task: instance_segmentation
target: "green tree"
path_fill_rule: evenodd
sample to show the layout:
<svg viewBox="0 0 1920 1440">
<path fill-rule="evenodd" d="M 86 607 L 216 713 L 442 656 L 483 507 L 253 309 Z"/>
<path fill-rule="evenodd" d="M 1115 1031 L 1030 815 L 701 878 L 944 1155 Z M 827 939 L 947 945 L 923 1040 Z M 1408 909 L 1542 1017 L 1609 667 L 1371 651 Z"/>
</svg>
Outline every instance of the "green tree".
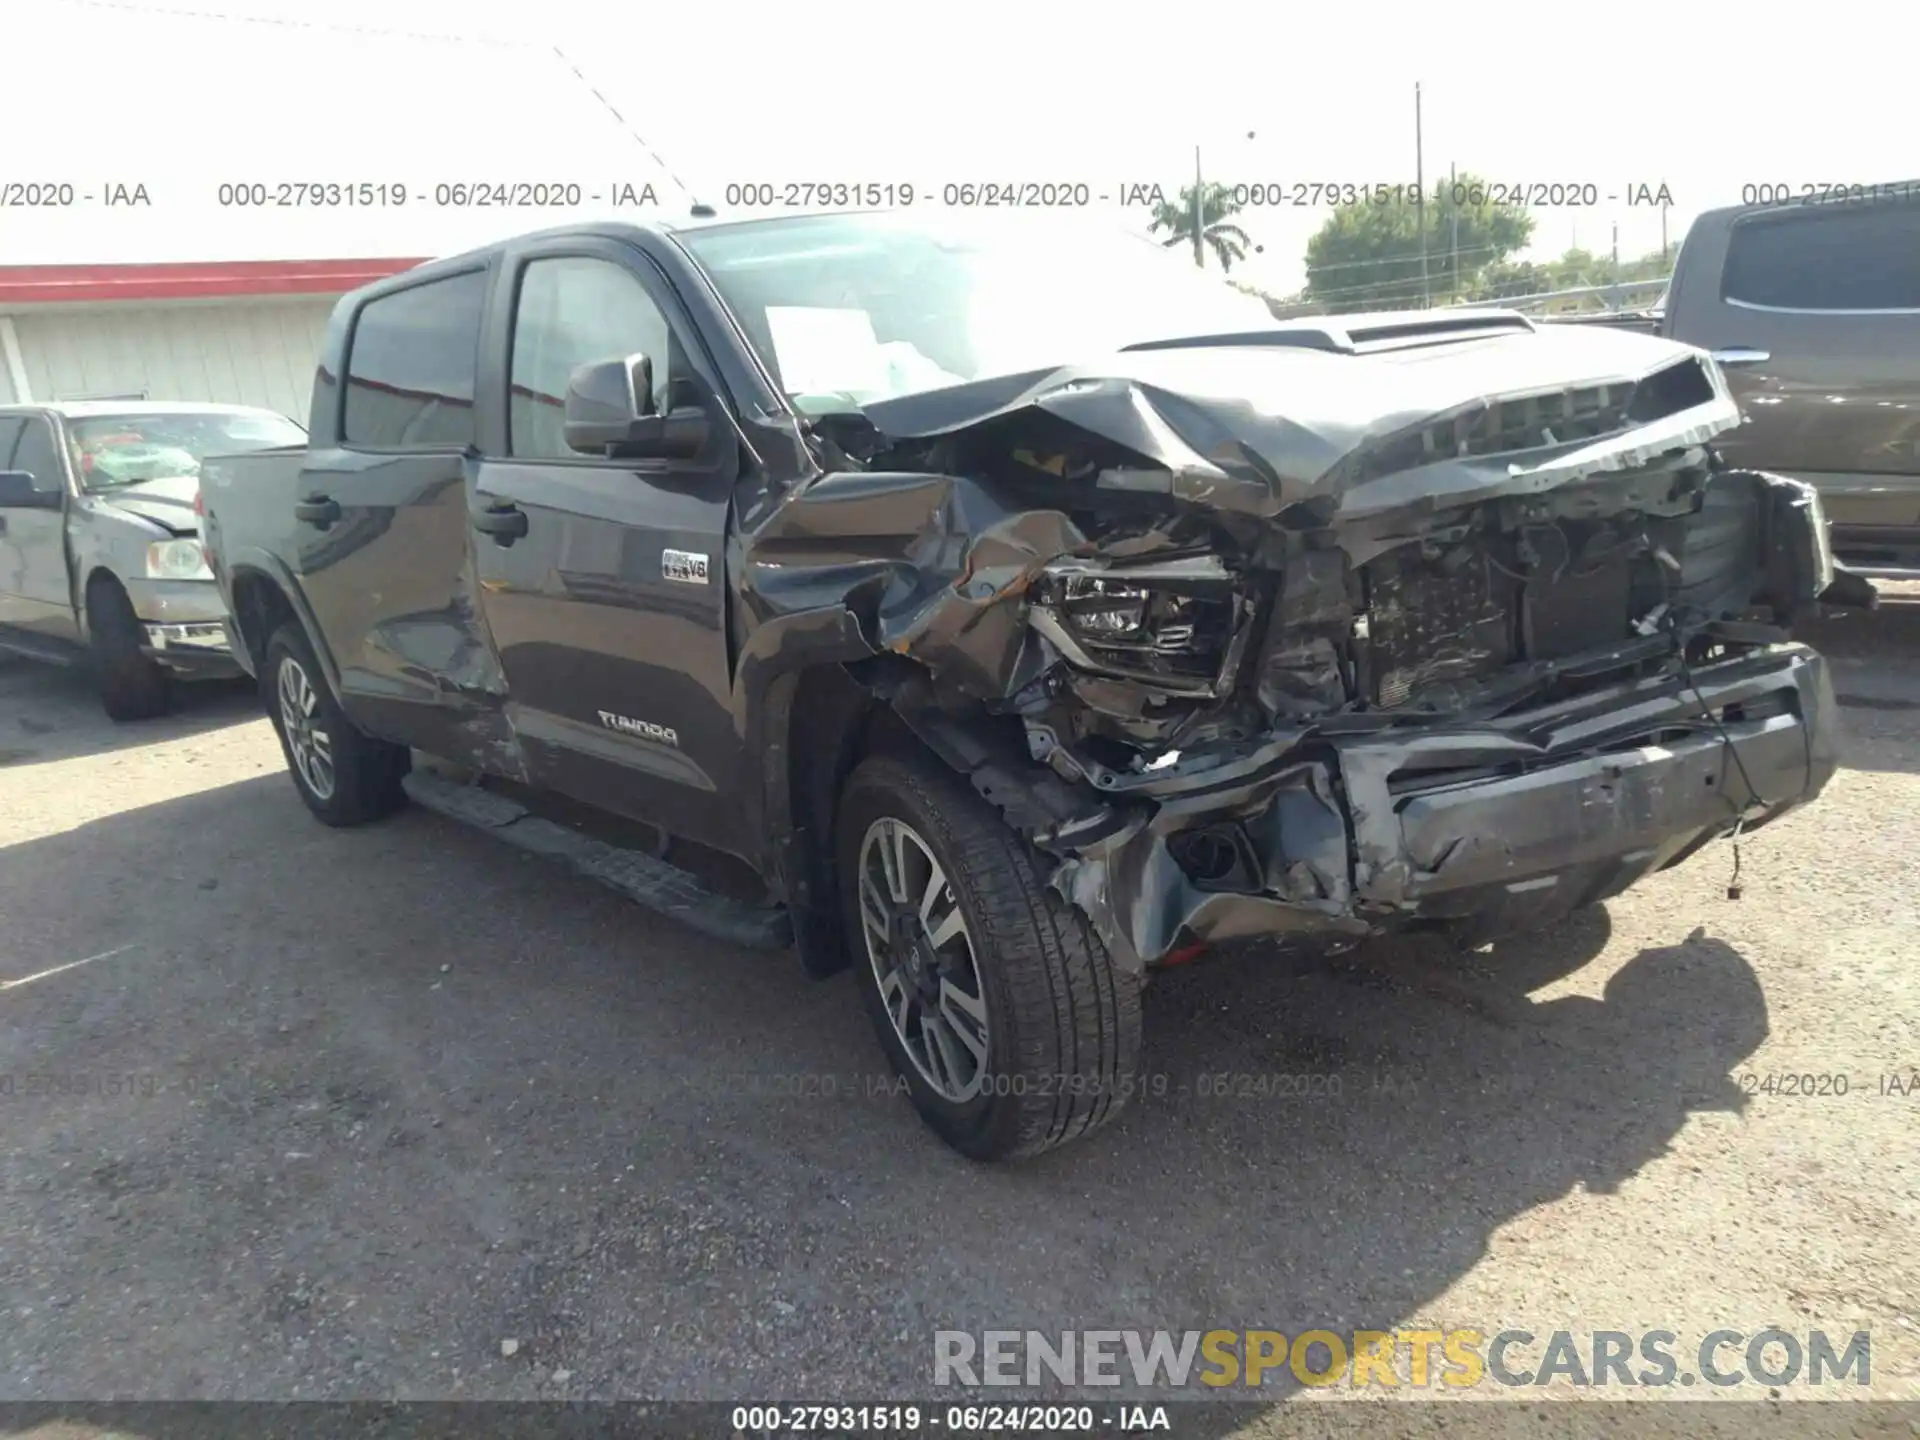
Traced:
<svg viewBox="0 0 1920 1440">
<path fill-rule="evenodd" d="M 1550 291 L 1561 287 L 1553 267 L 1524 260 L 1502 260 L 1481 267 L 1462 298 L 1476 302 L 1513 298 Z"/>
<path fill-rule="evenodd" d="M 1412 195 L 1395 195 L 1386 204 L 1365 200 L 1337 207 L 1307 245 L 1307 295 L 1331 311 L 1419 307 L 1423 299 L 1420 226 L 1424 218 L 1428 277 L 1424 290 L 1438 305 L 1467 295 L 1481 270 L 1524 248 L 1533 234 L 1533 218 L 1524 207 L 1487 203 L 1482 179 L 1466 174 L 1434 183 L 1423 210 Z"/>
<path fill-rule="evenodd" d="M 1201 240 L 1218 258 L 1223 272 L 1230 271 L 1234 262 L 1245 259 L 1251 242 L 1245 231 L 1230 219 L 1241 209 L 1232 197 L 1229 186 L 1221 183 L 1206 183 L 1202 192 L 1200 210 Z M 1190 185 L 1180 189 L 1177 202 L 1162 200 L 1155 205 L 1149 228 L 1151 232 L 1169 232 L 1162 243 L 1169 248 L 1180 245 L 1192 246 L 1194 222 L 1194 187 Z"/>
</svg>

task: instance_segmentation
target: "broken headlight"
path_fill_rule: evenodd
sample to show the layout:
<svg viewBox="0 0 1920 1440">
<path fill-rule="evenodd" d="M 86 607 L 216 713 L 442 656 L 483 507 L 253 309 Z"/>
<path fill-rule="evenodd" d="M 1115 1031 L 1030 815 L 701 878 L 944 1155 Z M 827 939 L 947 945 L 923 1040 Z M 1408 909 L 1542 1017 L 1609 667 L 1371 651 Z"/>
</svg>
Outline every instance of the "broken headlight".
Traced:
<svg viewBox="0 0 1920 1440">
<path fill-rule="evenodd" d="M 1144 630 L 1152 592 L 1143 586 L 1075 574 L 1065 579 L 1059 608 L 1070 629 L 1079 634 L 1091 637 L 1139 637 Z"/>
<path fill-rule="evenodd" d="M 1121 568 L 1063 562 L 1048 568 L 1035 595 L 1029 619 L 1072 665 L 1091 673 L 1136 680 L 1185 693 L 1218 695 L 1230 687 L 1244 637 L 1245 609 L 1233 578 L 1214 556 Z"/>
</svg>

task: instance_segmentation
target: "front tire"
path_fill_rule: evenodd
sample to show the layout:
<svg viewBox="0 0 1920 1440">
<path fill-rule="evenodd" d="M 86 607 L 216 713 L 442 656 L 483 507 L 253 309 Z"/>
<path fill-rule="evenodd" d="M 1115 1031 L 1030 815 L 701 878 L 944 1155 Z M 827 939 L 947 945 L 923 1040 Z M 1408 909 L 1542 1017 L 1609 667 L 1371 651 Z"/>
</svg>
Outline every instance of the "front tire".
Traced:
<svg viewBox="0 0 1920 1440">
<path fill-rule="evenodd" d="M 302 630 L 290 620 L 270 638 L 260 676 L 263 698 L 299 796 L 313 814 L 329 826 L 350 827 L 380 819 L 400 809 L 407 802 L 402 783 L 411 766 L 410 750 L 366 735 L 348 721 L 331 692 Z"/>
<path fill-rule="evenodd" d="M 171 705 L 171 690 L 165 670 L 141 650 L 144 631 L 125 590 L 116 582 L 99 578 L 89 589 L 87 597 L 88 637 L 92 666 L 105 712 L 113 721 L 122 723 L 155 718 L 167 712 Z"/>
<path fill-rule="evenodd" d="M 878 1037 L 923 1119 L 955 1150 L 980 1161 L 1030 1156 L 1093 1133 L 1117 1117 L 1133 1093 L 1141 1043 L 1140 977 L 1120 971 L 1084 916 L 1047 886 L 1034 855 L 979 795 L 929 756 L 868 758 L 851 775 L 841 801 L 836 837 L 841 900 L 861 992 Z"/>
</svg>

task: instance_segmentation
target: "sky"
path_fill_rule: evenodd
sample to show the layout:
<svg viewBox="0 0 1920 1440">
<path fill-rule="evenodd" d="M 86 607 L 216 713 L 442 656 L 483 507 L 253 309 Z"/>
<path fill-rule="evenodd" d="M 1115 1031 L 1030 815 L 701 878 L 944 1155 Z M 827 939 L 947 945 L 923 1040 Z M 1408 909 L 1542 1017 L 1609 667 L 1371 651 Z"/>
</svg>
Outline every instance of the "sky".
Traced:
<svg viewBox="0 0 1920 1440">
<path fill-rule="evenodd" d="M 1414 85 L 1421 86 L 1421 161 L 1429 181 L 1456 167 L 1520 189 L 1557 184 L 1596 203 L 1535 207 L 1535 259 L 1578 245 L 1635 257 L 1681 235 L 1695 213 L 1742 199 L 1745 187 L 1917 179 L 1902 45 L 1862 51 L 1859 36 L 1883 32 L 1887 9 L 1833 0 L 1785 31 L 1766 12 L 1617 1 L 1603 9 L 1467 0 L 1445 11 L 1390 2 L 1305 8 L 1221 0 L 1202 6 L 1095 7 L 1044 0 L 897 3 L 651 5 L 610 0 L 327 0 L 323 23 L 313 0 L 35 0 L 8 27 L 47 63 L 8 67 L 0 173 L 0 265 L 439 255 L 520 230 L 619 213 L 620 184 L 683 212 L 690 191 L 731 213 L 729 184 L 913 184 L 918 205 L 939 206 L 950 184 L 1084 184 L 1091 213 L 1140 229 L 1147 213 L 1121 197 L 1157 183 L 1170 198 L 1200 164 L 1207 179 L 1258 184 L 1287 201 L 1239 217 L 1259 249 L 1233 275 L 1278 294 L 1301 287 L 1305 244 L 1327 211 L 1291 203 L 1294 185 L 1408 183 L 1416 173 Z M 220 186 L 305 184 L 389 186 L 408 201 L 349 208 L 222 205 Z M 542 181 L 578 207 L 476 210 L 443 186 Z M 71 206 L 19 206 L 19 185 L 72 185 Z M 149 204 L 106 205 L 113 185 L 144 186 Z M 1671 206 L 1629 202 L 1664 185 Z"/>
</svg>

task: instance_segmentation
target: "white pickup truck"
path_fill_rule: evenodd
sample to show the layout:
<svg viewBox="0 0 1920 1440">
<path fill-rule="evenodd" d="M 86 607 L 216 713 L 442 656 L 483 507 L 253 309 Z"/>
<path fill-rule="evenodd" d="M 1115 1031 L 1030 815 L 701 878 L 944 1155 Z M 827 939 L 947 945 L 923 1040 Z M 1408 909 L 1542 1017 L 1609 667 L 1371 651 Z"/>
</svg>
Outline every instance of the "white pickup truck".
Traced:
<svg viewBox="0 0 1920 1440">
<path fill-rule="evenodd" d="M 76 402 L 0 407 L 0 650 L 67 664 L 91 662 L 108 715 L 121 722 L 155 716 L 168 708 L 172 678 L 213 678 L 238 674 L 222 626 L 225 608 L 199 543 L 199 464 L 205 455 L 305 444 L 305 429 L 273 411 L 250 407 L 190 403 Z"/>
</svg>

